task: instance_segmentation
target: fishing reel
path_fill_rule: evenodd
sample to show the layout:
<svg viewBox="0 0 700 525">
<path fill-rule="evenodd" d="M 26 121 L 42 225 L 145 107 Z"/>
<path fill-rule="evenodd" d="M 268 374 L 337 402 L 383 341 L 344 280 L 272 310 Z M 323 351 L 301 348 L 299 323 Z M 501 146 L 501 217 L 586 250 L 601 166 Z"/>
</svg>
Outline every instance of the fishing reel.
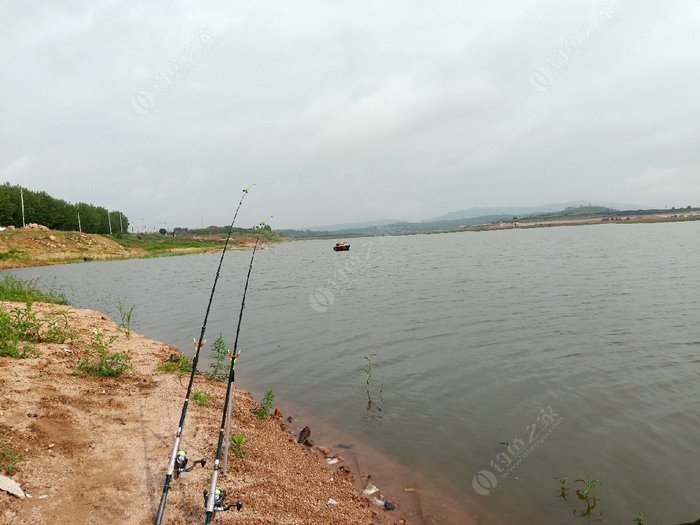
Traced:
<svg viewBox="0 0 700 525">
<path fill-rule="evenodd" d="M 240 512 L 243 507 L 243 502 L 239 500 L 232 504 L 225 505 L 225 499 L 227 494 L 225 489 L 216 488 L 214 496 L 214 506 L 213 511 L 218 512 L 227 511 L 234 507 Z M 206 489 L 203 493 L 204 499 L 204 504 L 206 509 L 208 503 L 209 493 Z"/>
<path fill-rule="evenodd" d="M 203 458 L 199 460 L 193 462 L 191 466 L 187 466 L 188 462 L 187 453 L 183 450 L 179 450 L 176 456 L 175 461 L 175 466 L 174 475 L 176 480 L 182 472 L 191 472 L 199 463 L 203 468 L 206 463 L 206 459 Z"/>
</svg>

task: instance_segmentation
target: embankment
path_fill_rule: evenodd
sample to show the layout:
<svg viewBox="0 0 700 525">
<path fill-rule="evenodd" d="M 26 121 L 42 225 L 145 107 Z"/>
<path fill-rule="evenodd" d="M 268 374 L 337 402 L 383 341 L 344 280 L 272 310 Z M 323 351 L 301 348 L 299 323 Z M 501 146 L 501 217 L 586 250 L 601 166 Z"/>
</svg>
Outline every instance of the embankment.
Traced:
<svg viewBox="0 0 700 525">
<path fill-rule="evenodd" d="M 157 507 L 188 376 L 162 372 L 157 369 L 177 349 L 131 332 L 130 338 L 114 322 L 97 312 L 63 306 L 33 303 L 32 312 L 44 327 L 55 326 L 71 335 L 65 343 L 31 343 L 30 358 L 0 357 L 0 447 L 22 457 L 12 477 L 30 497 L 20 499 L 0 491 L 0 524 L 57 523 L 151 524 Z M 245 434 L 244 457 L 230 456 L 228 474 L 220 478 L 220 485 L 228 491 L 230 500 L 243 500 L 244 510 L 217 514 L 216 522 L 244 524 L 383 524 L 404 523 L 400 508 L 390 512 L 378 508 L 357 492 L 352 474 L 344 470 L 342 461 L 330 467 L 316 447 L 300 446 L 280 418 L 258 419 L 253 412 L 258 405 L 247 392 L 236 389 L 232 433 Z M 207 458 L 207 469 L 198 468 L 174 482 L 169 495 L 165 522 L 171 524 L 202 523 L 204 515 L 203 489 L 208 488 L 222 408 L 225 384 L 197 375 L 195 388 L 211 396 L 205 407 L 192 402 L 184 433 L 183 446 L 191 460 Z M 112 352 L 128 352 L 133 368 L 117 377 L 96 377 L 76 374 L 76 366 L 87 349 L 101 343 Z M 19 316 L 26 304 L 1 302 L 1 309 Z"/>
</svg>

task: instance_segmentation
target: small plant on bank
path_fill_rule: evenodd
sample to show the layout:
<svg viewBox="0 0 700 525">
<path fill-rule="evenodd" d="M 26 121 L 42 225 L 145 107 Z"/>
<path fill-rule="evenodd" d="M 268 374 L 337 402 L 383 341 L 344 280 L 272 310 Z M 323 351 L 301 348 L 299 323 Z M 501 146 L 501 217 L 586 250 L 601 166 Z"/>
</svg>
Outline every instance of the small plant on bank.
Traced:
<svg viewBox="0 0 700 525">
<path fill-rule="evenodd" d="M 32 308 L 32 303 L 27 301 L 25 309 L 21 307 L 13 308 L 10 312 L 11 319 L 14 327 L 17 331 L 22 340 L 33 342 L 40 342 L 41 324 L 35 312 Z"/>
<path fill-rule="evenodd" d="M 132 318 L 133 312 L 135 305 L 132 305 L 129 309 L 125 305 L 125 299 L 121 298 L 118 298 L 117 307 L 121 320 L 120 326 L 124 331 L 128 340 L 131 334 L 131 328 Z"/>
<path fill-rule="evenodd" d="M 14 451 L 9 441 L 0 442 L 0 472 L 3 472 L 10 476 L 16 473 L 18 463 L 23 462 L 23 457 Z"/>
<path fill-rule="evenodd" d="M 265 420 L 269 419 L 271 410 L 274 408 L 274 403 L 275 395 L 272 389 L 268 389 L 263 398 L 262 402 L 254 412 L 257 418 L 261 420 Z"/>
<path fill-rule="evenodd" d="M 73 338 L 73 333 L 69 326 L 69 322 L 68 315 L 64 312 L 47 314 L 47 319 L 43 321 L 39 318 L 35 310 L 33 310 L 31 302 L 27 302 L 24 308 L 20 307 L 12 309 L 10 313 L 13 326 L 17 331 L 21 339 L 27 341 L 35 343 L 56 343 L 61 344 Z"/>
<path fill-rule="evenodd" d="M 87 347 L 84 352 L 85 356 L 81 358 L 76 367 L 76 373 L 83 374 L 107 377 L 120 375 L 127 370 L 132 368 L 131 359 L 127 352 L 110 352 L 109 347 L 117 337 L 116 335 L 106 339 L 101 329 L 97 328 L 93 330 L 93 340 Z"/>
<path fill-rule="evenodd" d="M 42 328 L 41 338 L 40 342 L 62 344 L 70 340 L 74 339 L 75 335 L 73 330 L 70 327 L 68 314 L 64 312 L 59 312 L 54 314 L 47 320 Z"/>
<path fill-rule="evenodd" d="M 10 357 L 18 359 L 35 356 L 35 350 L 28 344 L 20 345 L 22 338 L 20 333 L 9 314 L 0 310 L 0 357 Z"/>
<path fill-rule="evenodd" d="M 157 370 L 168 373 L 175 373 L 180 376 L 186 373 L 190 373 L 193 368 L 189 359 L 185 354 L 178 353 L 176 354 L 172 354 L 169 359 L 165 362 L 157 365 Z"/>
<path fill-rule="evenodd" d="M 211 395 L 201 390 L 194 390 L 192 397 L 193 401 L 199 406 L 205 406 L 209 403 Z"/>
<path fill-rule="evenodd" d="M 246 436 L 243 434 L 230 435 L 230 443 L 236 456 L 242 459 L 246 455 L 246 451 L 243 448 L 244 444 L 246 440 Z"/>
<path fill-rule="evenodd" d="M 228 376 L 228 360 L 230 355 L 231 349 L 227 347 L 222 334 L 219 334 L 212 347 L 212 361 L 209 366 L 210 371 L 207 375 L 211 378 L 218 381 L 225 381 Z"/>
<path fill-rule="evenodd" d="M 27 303 L 26 308 L 18 307 L 6 312 L 0 311 L 0 356 L 7 356 L 15 358 L 35 357 L 38 353 L 30 343 L 63 343 L 67 340 L 73 338 L 73 332 L 69 329 L 68 316 L 63 312 L 51 314 L 44 322 L 38 318 L 37 314 L 32 308 L 32 303 Z"/>
</svg>

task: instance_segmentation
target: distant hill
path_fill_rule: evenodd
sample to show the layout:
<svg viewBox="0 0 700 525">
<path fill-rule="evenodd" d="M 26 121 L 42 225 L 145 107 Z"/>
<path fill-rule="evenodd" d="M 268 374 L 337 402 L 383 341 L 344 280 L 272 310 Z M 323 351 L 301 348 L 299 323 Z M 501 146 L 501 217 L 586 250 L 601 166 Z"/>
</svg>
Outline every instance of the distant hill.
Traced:
<svg viewBox="0 0 700 525">
<path fill-rule="evenodd" d="M 485 224 L 496 221 L 510 220 L 513 216 L 503 215 L 492 215 L 465 219 L 413 223 L 404 221 L 381 225 L 349 228 L 338 230 L 276 230 L 285 237 L 302 238 L 343 238 L 363 236 L 427 233 L 454 231 L 463 226 Z"/>
<path fill-rule="evenodd" d="M 282 234 L 293 232 L 326 232 L 330 237 L 334 233 L 342 234 L 355 233 L 359 232 L 369 234 L 374 234 L 381 229 L 389 231 L 403 231 L 408 230 L 414 232 L 432 231 L 442 229 L 453 229 L 463 225 L 472 225 L 501 220 L 509 220 L 516 216 L 520 218 L 534 215 L 555 213 L 562 214 L 565 210 L 589 208 L 589 212 L 594 213 L 604 212 L 608 209 L 615 210 L 635 210 L 645 208 L 638 205 L 584 201 L 571 201 L 569 202 L 531 206 L 509 207 L 477 207 L 450 212 L 438 217 L 422 220 L 414 223 L 403 220 L 393 219 L 377 219 L 369 221 L 309 227 L 302 230 L 281 230 Z"/>
<path fill-rule="evenodd" d="M 528 216 L 538 214 L 554 213 L 571 208 L 575 208 L 592 206 L 596 206 L 618 210 L 634 210 L 644 208 L 643 206 L 617 203 L 609 203 L 586 201 L 571 201 L 571 202 L 525 207 L 478 207 L 450 212 L 444 215 L 434 218 L 424 220 L 420 222 L 427 222 L 446 221 L 460 219 L 473 218 L 493 215 L 514 216 Z"/>
<path fill-rule="evenodd" d="M 631 205 L 606 203 L 592 204 L 588 201 L 572 201 L 574 202 L 527 207 L 483 207 L 451 212 L 439 217 L 418 222 L 379 220 L 361 223 L 343 224 L 319 228 L 300 230 L 287 229 L 278 231 L 282 236 L 296 238 L 342 238 L 364 236 L 445 232 L 458 230 L 462 227 L 483 225 L 503 221 L 511 221 L 515 218 L 522 220 L 527 218 L 568 217 L 574 216 L 616 214 L 624 210 L 638 210 L 644 207 Z"/>
<path fill-rule="evenodd" d="M 360 228 L 368 228 L 379 227 L 388 224 L 393 224 L 407 221 L 396 219 L 378 219 L 376 220 L 354 223 L 350 223 L 330 225 L 309 227 L 308 230 L 319 231 L 339 231 Z"/>
</svg>

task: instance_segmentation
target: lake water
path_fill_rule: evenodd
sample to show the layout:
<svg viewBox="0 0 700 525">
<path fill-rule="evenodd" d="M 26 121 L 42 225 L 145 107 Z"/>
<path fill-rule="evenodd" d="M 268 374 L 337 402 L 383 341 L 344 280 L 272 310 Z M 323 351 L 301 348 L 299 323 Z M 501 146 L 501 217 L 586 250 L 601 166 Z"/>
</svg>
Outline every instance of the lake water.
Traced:
<svg viewBox="0 0 700 525">
<path fill-rule="evenodd" d="M 351 239 L 351 252 L 332 252 L 331 241 L 315 240 L 282 244 L 256 254 L 240 341 L 243 351 L 237 381 L 258 393 L 272 387 L 279 398 L 307 408 L 314 416 L 414 471 L 412 482 L 449 496 L 456 505 L 488 524 L 630 523 L 641 510 L 648 523 L 681 523 L 700 518 L 700 256 L 700 222 L 689 223 L 591 226 L 358 239 Z M 219 254 L 67 265 L 14 271 L 16 275 L 63 288 L 72 303 L 116 315 L 117 297 L 135 305 L 135 329 L 150 337 L 175 344 L 189 352 L 199 331 Z M 210 343 L 220 331 L 232 343 L 250 251 L 228 252 L 207 329 Z M 567 477 L 572 488 L 583 488 L 573 480 L 588 477 L 598 480 L 593 518 L 583 516 L 588 506 L 571 492 L 566 501 L 557 497 L 558 477 Z M 450 520 L 428 506 L 427 515 L 436 524 Z"/>
</svg>

